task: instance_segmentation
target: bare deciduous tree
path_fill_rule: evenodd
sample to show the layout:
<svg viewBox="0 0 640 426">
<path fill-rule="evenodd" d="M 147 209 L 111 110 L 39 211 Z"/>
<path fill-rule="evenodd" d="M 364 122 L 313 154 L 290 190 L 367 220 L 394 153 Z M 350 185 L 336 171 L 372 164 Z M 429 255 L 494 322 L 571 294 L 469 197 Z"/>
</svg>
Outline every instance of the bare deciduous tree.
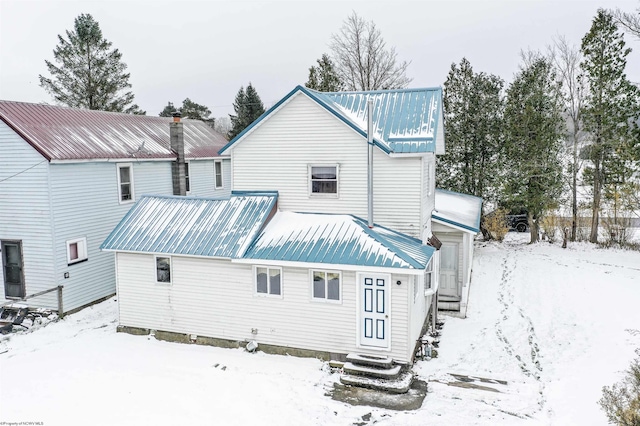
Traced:
<svg viewBox="0 0 640 426">
<path fill-rule="evenodd" d="M 550 47 L 551 55 L 561 86 L 562 99 L 564 108 L 564 113 L 567 123 L 567 135 L 565 147 L 571 154 L 571 158 L 569 166 L 569 187 L 571 191 L 571 201 L 572 221 L 570 237 L 571 241 L 575 241 L 577 233 L 578 211 L 577 189 L 578 185 L 578 176 L 582 166 L 582 161 L 579 156 L 586 135 L 583 129 L 582 116 L 581 112 L 584 106 L 584 97 L 586 90 L 584 80 L 580 78 L 580 62 L 582 58 L 579 47 L 569 44 L 565 37 L 561 36 L 554 40 L 554 44 Z"/>
<path fill-rule="evenodd" d="M 367 22 L 354 12 L 344 21 L 339 33 L 332 35 L 330 45 L 337 71 L 341 81 L 345 84 L 347 90 L 370 90 L 404 88 L 413 80 L 405 75 L 409 62 L 398 62 L 395 47 L 388 48 L 379 30 L 373 21 Z"/>
<path fill-rule="evenodd" d="M 622 27 L 629 33 L 636 37 L 636 38 L 640 39 L 640 7 L 634 12 L 625 12 L 619 9 L 612 11 L 612 13 L 618 24 Z"/>
</svg>

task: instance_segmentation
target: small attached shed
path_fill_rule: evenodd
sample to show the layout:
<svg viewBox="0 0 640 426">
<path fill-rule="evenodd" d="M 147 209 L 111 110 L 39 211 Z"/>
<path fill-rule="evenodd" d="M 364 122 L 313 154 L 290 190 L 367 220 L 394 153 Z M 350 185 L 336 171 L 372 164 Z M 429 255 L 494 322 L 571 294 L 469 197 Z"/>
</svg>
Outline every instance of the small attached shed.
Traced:
<svg viewBox="0 0 640 426">
<path fill-rule="evenodd" d="M 437 189 L 435 193 L 435 209 L 432 214 L 432 226 L 433 232 L 442 243 L 440 250 L 440 259 L 438 305 L 439 310 L 456 311 L 464 318 L 466 314 L 470 285 L 474 244 L 474 238 L 480 230 L 480 224 L 482 204 L 482 198 L 456 192 Z"/>
<path fill-rule="evenodd" d="M 147 196 L 142 198 L 103 243 L 102 250 L 115 252 L 120 329 L 124 331 L 171 335 L 177 340 L 192 340 L 234 346 L 255 340 L 262 349 L 278 353 L 338 358 L 352 352 L 388 356 L 401 363 L 411 362 L 437 288 L 431 288 L 430 265 L 435 250 L 413 238 L 380 226 L 370 229 L 362 219 L 349 215 L 277 212 L 277 193 L 233 192 L 229 199 Z"/>
</svg>

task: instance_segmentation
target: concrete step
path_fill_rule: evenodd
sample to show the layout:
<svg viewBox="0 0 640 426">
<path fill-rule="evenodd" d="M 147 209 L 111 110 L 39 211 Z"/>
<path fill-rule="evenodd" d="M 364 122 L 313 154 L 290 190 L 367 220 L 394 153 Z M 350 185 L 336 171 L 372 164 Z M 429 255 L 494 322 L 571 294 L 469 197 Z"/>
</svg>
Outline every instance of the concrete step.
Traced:
<svg viewBox="0 0 640 426">
<path fill-rule="evenodd" d="M 343 367 L 343 371 L 348 374 L 352 375 L 369 376 L 377 378 L 388 379 L 393 379 L 399 376 L 401 368 L 400 364 L 390 368 L 380 368 L 365 366 L 354 364 L 350 362 L 346 362 Z"/>
<path fill-rule="evenodd" d="M 393 359 L 389 357 L 385 356 L 367 355 L 363 355 L 355 353 L 349 353 L 346 358 L 347 361 L 358 365 L 364 365 L 376 367 L 381 368 L 391 368 L 393 365 Z"/>
<path fill-rule="evenodd" d="M 442 301 L 438 301 L 438 310 L 441 311 L 460 311 L 460 302 Z"/>
<path fill-rule="evenodd" d="M 398 394 L 407 393 L 411 386 L 414 378 L 412 371 L 406 371 L 399 374 L 396 378 L 390 379 L 376 378 L 359 375 L 343 374 L 340 379 L 340 382 L 345 385 L 360 387 Z"/>
</svg>

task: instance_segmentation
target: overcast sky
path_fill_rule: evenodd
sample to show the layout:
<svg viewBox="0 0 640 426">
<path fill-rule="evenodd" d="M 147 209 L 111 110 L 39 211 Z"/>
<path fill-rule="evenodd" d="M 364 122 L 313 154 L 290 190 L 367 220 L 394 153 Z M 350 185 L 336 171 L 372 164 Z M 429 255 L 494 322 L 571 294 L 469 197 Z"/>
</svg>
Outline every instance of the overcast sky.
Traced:
<svg viewBox="0 0 640 426">
<path fill-rule="evenodd" d="M 329 52 L 330 34 L 338 32 L 344 19 L 354 10 L 364 18 L 375 22 L 389 46 L 395 46 L 400 60 L 411 61 L 407 75 L 413 79 L 410 87 L 442 86 L 452 63 L 466 56 L 476 71 L 497 74 L 509 82 L 518 68 L 520 49 L 544 49 L 556 35 L 565 35 L 569 41 L 578 45 L 590 26 L 598 7 L 615 8 L 632 11 L 640 6 L 640 1 L 605 0 L 595 1 L 573 0 L 535 1 L 516 0 L 380 2 L 368 1 L 279 1 L 275 2 L 219 1 L 68 1 L 0 0 L 0 99 L 52 103 L 52 98 L 38 85 L 38 74 L 46 74 L 45 58 L 52 61 L 58 35 L 73 27 L 74 18 L 83 13 L 90 13 L 99 23 L 105 38 L 121 51 L 129 72 L 136 103 L 150 115 L 157 115 L 169 101 L 179 105 L 187 97 L 210 108 L 215 118 L 233 112 L 232 103 L 239 88 L 251 82 L 268 108 L 297 85 L 306 83 L 309 68 L 325 52 Z M 631 81 L 640 82 L 640 42 L 626 35 L 627 44 L 634 49 L 628 60 L 627 73 Z"/>
</svg>

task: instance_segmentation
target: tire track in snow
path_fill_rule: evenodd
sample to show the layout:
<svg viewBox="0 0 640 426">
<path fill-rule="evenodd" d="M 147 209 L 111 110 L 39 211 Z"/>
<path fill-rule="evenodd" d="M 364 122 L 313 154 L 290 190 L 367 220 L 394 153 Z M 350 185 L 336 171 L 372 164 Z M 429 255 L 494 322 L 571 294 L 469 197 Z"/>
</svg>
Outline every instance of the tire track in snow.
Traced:
<svg viewBox="0 0 640 426">
<path fill-rule="evenodd" d="M 529 377 L 533 377 L 540 385 L 540 398 L 538 402 L 540 409 L 542 409 L 546 400 L 544 393 L 544 385 L 541 379 L 541 375 L 543 370 L 540 360 L 540 350 L 538 340 L 532 319 L 524 312 L 521 306 L 516 306 L 514 294 L 513 273 L 517 265 L 517 248 L 512 246 L 501 263 L 502 272 L 498 290 L 497 298 L 501 308 L 498 319 L 495 324 L 495 329 L 498 339 L 502 342 L 505 352 L 516 359 L 519 367 L 524 374 Z M 525 322 L 527 343 L 530 350 L 528 354 L 521 354 L 509 339 L 506 334 L 505 329 L 508 324 L 514 321 L 520 321 L 515 317 L 518 316 Z"/>
</svg>

